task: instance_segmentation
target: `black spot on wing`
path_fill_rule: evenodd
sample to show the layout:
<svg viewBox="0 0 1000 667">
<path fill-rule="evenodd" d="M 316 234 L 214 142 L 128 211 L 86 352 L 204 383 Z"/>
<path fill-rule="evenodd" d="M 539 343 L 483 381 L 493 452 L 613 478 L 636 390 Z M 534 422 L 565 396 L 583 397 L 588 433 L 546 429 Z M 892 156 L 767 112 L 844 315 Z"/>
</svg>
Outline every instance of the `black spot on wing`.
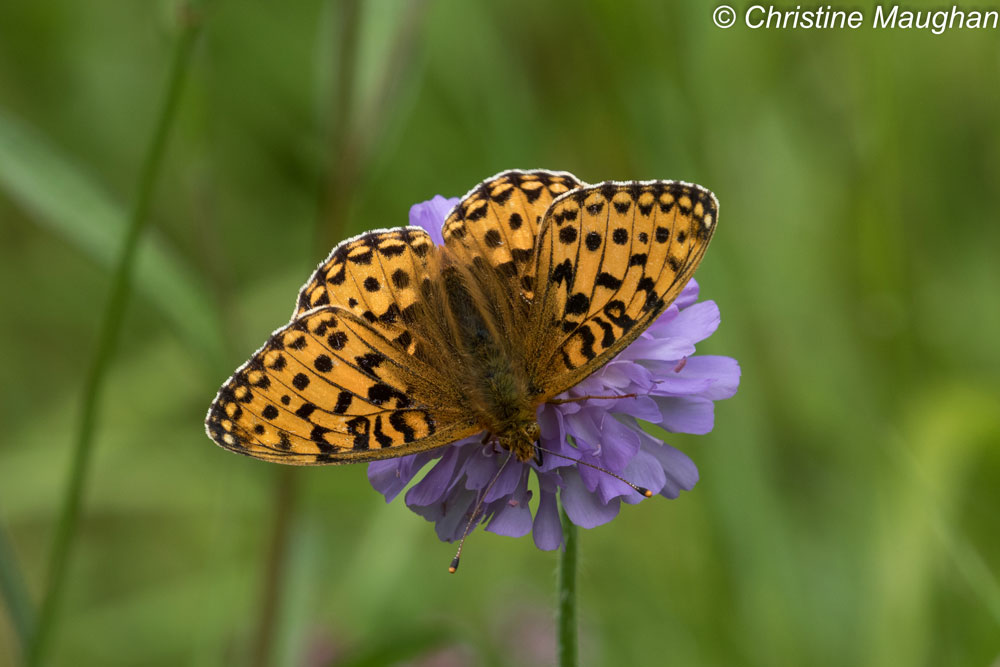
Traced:
<svg viewBox="0 0 1000 667">
<path fill-rule="evenodd" d="M 487 246 L 495 249 L 503 244 L 502 238 L 498 230 L 494 229 L 490 229 L 485 233 L 484 239 Z"/>
<path fill-rule="evenodd" d="M 574 268 L 572 263 L 568 258 L 554 268 L 551 275 L 551 281 L 557 284 L 560 284 L 564 282 L 568 285 L 572 285 L 574 274 Z"/>
<path fill-rule="evenodd" d="M 623 301 L 615 299 L 606 304 L 603 310 L 606 317 L 613 323 L 624 331 L 631 329 L 635 325 L 635 321 L 627 315 L 626 309 L 626 305 Z"/>
<path fill-rule="evenodd" d="M 496 203 L 501 205 L 506 203 L 510 198 L 514 191 L 514 187 L 508 187 L 490 195 L 491 200 Z"/>
<path fill-rule="evenodd" d="M 346 425 L 348 433 L 354 437 L 353 444 L 353 449 L 357 451 L 369 450 L 370 440 L 370 433 L 371 425 L 370 420 L 366 417 L 360 416 L 347 421 Z"/>
<path fill-rule="evenodd" d="M 333 368 L 333 364 L 331 359 L 328 355 L 322 354 L 315 357 L 313 364 L 316 369 L 321 372 L 326 373 L 330 372 Z"/>
<path fill-rule="evenodd" d="M 386 258 L 392 258 L 401 255 L 405 252 L 407 246 L 402 243 L 383 243 L 378 249 L 379 253 Z"/>
<path fill-rule="evenodd" d="M 311 415 L 318 407 L 314 404 L 307 401 L 300 406 L 295 412 L 296 415 L 304 419 L 308 420 Z"/>
<path fill-rule="evenodd" d="M 572 295 L 567 301 L 565 307 L 565 312 L 568 314 L 585 314 L 590 304 L 590 299 L 586 294 L 578 292 Z"/>
<path fill-rule="evenodd" d="M 596 285 L 615 290 L 619 289 L 622 285 L 622 281 L 611 274 L 607 272 L 602 272 L 597 276 Z"/>
<path fill-rule="evenodd" d="M 408 273 L 402 269 L 396 269 L 391 276 L 391 281 L 396 288 L 403 289 L 410 285 L 410 277 Z"/>
<path fill-rule="evenodd" d="M 339 391 L 337 402 L 333 409 L 334 414 L 344 414 L 349 408 L 352 402 L 353 394 L 347 391 Z"/>
<path fill-rule="evenodd" d="M 534 258 L 534 250 L 530 249 L 512 248 L 510 251 L 513 258 L 516 263 L 523 264 Z"/>
<path fill-rule="evenodd" d="M 332 349 L 337 350 L 342 350 L 348 341 L 348 335 L 343 331 L 337 331 L 330 334 L 327 338 L 327 342 Z"/>
<path fill-rule="evenodd" d="M 377 415 L 375 419 L 375 424 L 373 434 L 380 448 L 392 447 L 393 441 L 389 436 L 385 435 L 382 429 L 382 415 Z"/>
<path fill-rule="evenodd" d="M 484 204 L 474 210 L 466 212 L 466 220 L 471 221 L 477 221 L 483 218 L 487 215 L 487 206 Z"/>
<path fill-rule="evenodd" d="M 342 262 L 337 265 L 337 272 L 328 273 L 327 280 L 331 285 L 338 286 L 344 283 L 346 279 L 346 265 Z"/>
<path fill-rule="evenodd" d="M 601 344 L 602 348 L 606 349 L 612 346 L 616 339 L 614 333 L 614 329 L 610 324 L 599 317 L 594 317 L 592 321 L 599 327 L 602 329 L 603 333 Z"/>
<path fill-rule="evenodd" d="M 375 369 L 385 360 L 384 356 L 375 352 L 371 352 L 355 357 L 355 362 L 360 369 L 368 373 L 373 374 Z"/>
</svg>

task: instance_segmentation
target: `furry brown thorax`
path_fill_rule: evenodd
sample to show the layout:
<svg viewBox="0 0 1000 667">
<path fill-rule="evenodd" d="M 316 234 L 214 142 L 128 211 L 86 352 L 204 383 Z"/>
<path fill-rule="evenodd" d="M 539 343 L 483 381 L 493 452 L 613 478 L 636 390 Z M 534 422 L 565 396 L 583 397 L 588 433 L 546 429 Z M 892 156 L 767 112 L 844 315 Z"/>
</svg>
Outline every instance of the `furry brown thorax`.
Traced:
<svg viewBox="0 0 1000 667">
<path fill-rule="evenodd" d="M 540 391 L 531 385 L 523 354 L 524 344 L 497 330 L 495 323 L 507 320 L 496 311 L 512 304 L 503 302 L 499 286 L 473 271 L 464 271 L 454 265 L 444 268 L 443 294 L 438 302 L 445 312 L 439 314 L 448 324 L 446 331 L 459 357 L 465 362 L 466 390 L 470 408 L 489 439 L 493 439 L 523 463 L 536 457 L 540 429 L 535 418 Z M 524 296 L 512 306 L 528 308 L 529 300 Z"/>
</svg>

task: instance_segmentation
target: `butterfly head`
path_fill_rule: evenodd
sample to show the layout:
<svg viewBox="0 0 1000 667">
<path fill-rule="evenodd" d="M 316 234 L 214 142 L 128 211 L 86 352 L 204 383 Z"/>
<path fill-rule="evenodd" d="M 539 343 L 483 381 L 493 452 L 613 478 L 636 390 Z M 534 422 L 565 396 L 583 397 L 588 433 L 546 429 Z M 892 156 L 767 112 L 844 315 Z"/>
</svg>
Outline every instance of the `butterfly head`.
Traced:
<svg viewBox="0 0 1000 667">
<path fill-rule="evenodd" d="M 540 427 L 533 417 L 530 421 L 526 420 L 514 424 L 512 428 L 503 433 L 498 435 L 498 441 L 501 447 L 513 453 L 517 460 L 523 463 L 536 459 L 538 452 L 536 445 L 540 436 Z"/>
</svg>

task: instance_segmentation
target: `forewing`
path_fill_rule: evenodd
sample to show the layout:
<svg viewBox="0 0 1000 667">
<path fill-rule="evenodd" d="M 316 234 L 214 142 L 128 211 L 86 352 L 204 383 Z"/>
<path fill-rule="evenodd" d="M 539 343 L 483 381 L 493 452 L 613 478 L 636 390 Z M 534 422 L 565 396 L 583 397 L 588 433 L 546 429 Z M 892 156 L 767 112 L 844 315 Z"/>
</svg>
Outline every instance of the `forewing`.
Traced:
<svg viewBox="0 0 1000 667">
<path fill-rule="evenodd" d="M 426 231 L 418 227 L 402 227 L 393 229 L 370 231 L 343 242 L 333 249 L 327 259 L 320 264 L 310 279 L 300 291 L 293 319 L 312 309 L 328 305 L 342 306 L 369 322 L 385 328 L 392 328 L 419 299 L 418 288 L 424 278 L 428 277 L 428 263 L 437 249 Z"/>
<path fill-rule="evenodd" d="M 675 299 L 694 273 L 716 228 L 718 202 L 712 193 L 698 185 L 669 181 L 621 183 L 609 182 L 576 190 L 555 200 L 544 218 L 539 238 L 536 270 L 538 278 L 535 297 L 531 307 L 529 340 L 535 341 L 535 376 L 546 396 L 553 396 L 575 385 L 611 359 L 638 336 Z"/>
<path fill-rule="evenodd" d="M 494 269 L 507 286 L 506 292 L 513 296 L 523 293 L 530 296 L 533 289 L 535 243 L 542 217 L 555 197 L 581 186 L 581 182 L 571 174 L 564 172 L 509 170 L 486 180 L 466 194 L 445 221 L 442 230 L 445 243 L 459 261 L 471 267 L 476 267 L 484 263 Z"/>
<path fill-rule="evenodd" d="M 260 459 L 299 465 L 344 463 L 401 456 L 448 444 L 480 430 L 457 407 L 460 399 L 438 373 L 390 341 L 380 326 L 369 322 L 338 306 L 324 306 L 306 313 L 273 334 L 266 344 L 224 384 L 209 410 L 206 425 L 209 436 L 224 448 Z"/>
</svg>

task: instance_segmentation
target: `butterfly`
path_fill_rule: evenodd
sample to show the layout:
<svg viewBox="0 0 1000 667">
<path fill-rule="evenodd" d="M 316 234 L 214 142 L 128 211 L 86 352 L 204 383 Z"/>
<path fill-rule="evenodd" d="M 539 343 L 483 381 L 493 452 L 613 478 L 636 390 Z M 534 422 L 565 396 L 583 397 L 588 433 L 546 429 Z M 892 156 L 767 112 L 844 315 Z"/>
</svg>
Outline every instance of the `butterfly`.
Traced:
<svg viewBox="0 0 1000 667">
<path fill-rule="evenodd" d="M 338 244 L 300 291 L 291 322 L 275 331 L 261 348 L 224 383 L 205 418 L 207 434 L 222 447 L 257 459 L 296 465 L 337 464 L 404 456 L 442 446 L 481 433 L 524 463 L 537 456 L 537 408 L 587 378 L 638 337 L 679 294 L 697 268 L 717 225 L 718 203 L 711 191 L 691 183 L 660 180 L 586 184 L 567 172 L 509 170 L 493 176 L 471 189 L 448 215 L 442 228 L 444 246 L 436 245 L 426 230 L 414 226 L 370 231 Z"/>
</svg>

